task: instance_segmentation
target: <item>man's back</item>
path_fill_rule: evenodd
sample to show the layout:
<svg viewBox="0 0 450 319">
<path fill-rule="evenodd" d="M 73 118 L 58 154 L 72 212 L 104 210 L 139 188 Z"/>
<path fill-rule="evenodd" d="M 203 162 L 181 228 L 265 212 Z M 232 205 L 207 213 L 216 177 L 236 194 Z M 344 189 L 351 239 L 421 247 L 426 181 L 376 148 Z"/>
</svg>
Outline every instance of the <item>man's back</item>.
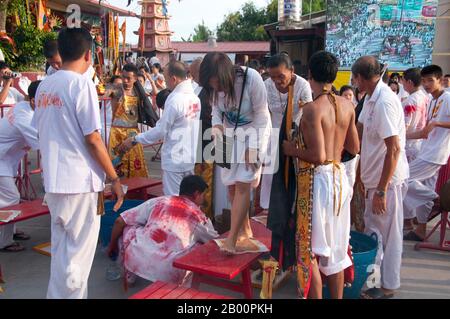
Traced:
<svg viewBox="0 0 450 319">
<path fill-rule="evenodd" d="M 313 102 L 306 105 L 303 111 L 304 113 L 304 119 L 302 122 L 302 131 L 305 132 L 303 124 L 306 121 L 310 121 L 318 123 L 323 139 L 323 144 L 325 155 L 325 161 L 331 161 L 340 162 L 346 141 L 347 136 L 353 139 L 356 135 L 356 131 L 354 131 L 355 135 L 349 134 L 349 130 L 355 129 L 354 124 L 354 107 L 352 103 L 341 97 L 327 94 L 320 97 Z M 352 140 L 353 144 L 357 144 L 357 140 Z"/>
<path fill-rule="evenodd" d="M 60 70 L 51 76 L 47 77 L 40 85 L 36 95 L 36 107 L 33 124 L 38 130 L 44 175 L 44 180 L 46 192 L 53 193 L 78 193 L 97 192 L 103 190 L 104 173 L 102 169 L 89 153 L 85 140 L 85 136 L 101 129 L 98 97 L 93 84 L 80 74 L 70 71 Z"/>
</svg>

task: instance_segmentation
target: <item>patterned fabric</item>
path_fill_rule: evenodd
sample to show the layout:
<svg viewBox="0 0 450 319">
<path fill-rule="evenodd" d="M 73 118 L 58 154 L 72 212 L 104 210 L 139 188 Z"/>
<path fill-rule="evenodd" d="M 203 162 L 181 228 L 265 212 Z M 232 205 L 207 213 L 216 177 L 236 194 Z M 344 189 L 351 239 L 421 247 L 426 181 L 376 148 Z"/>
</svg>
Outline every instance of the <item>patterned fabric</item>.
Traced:
<svg viewBox="0 0 450 319">
<path fill-rule="evenodd" d="M 113 122 L 110 133 L 108 148 L 109 153 L 112 160 L 118 156 L 122 156 L 120 165 L 116 167 L 117 174 L 121 177 L 148 177 L 147 167 L 145 159 L 142 145 L 138 144 L 132 148 L 125 154 L 120 154 L 117 149 L 127 138 L 140 133 L 137 124 L 138 117 L 137 113 L 138 105 L 138 97 L 126 96 L 119 101 L 113 117 Z"/>
<path fill-rule="evenodd" d="M 204 194 L 205 199 L 205 203 L 201 208 L 202 210 L 208 218 L 213 219 L 214 217 L 213 195 L 214 193 L 214 163 L 200 163 L 195 165 L 195 175 L 201 176 L 207 184 L 208 186 Z"/>
<path fill-rule="evenodd" d="M 297 284 L 298 294 L 300 298 L 307 298 L 311 283 L 312 267 L 311 235 L 312 205 L 313 201 L 314 167 L 312 164 L 299 160 L 298 162 L 297 185 L 297 209 L 296 232 L 295 238 L 297 258 Z M 298 144 L 299 148 L 304 150 L 306 148 L 300 131 L 298 139 Z"/>
</svg>

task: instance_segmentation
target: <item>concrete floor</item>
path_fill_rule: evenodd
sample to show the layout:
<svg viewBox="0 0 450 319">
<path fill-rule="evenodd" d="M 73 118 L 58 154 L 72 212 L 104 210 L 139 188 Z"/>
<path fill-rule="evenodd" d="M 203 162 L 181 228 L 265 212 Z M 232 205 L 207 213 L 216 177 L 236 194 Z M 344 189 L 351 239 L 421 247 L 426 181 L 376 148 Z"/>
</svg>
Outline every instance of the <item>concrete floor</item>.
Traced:
<svg viewBox="0 0 450 319">
<path fill-rule="evenodd" d="M 48 284 L 50 265 L 50 257 L 38 253 L 32 250 L 34 246 L 50 241 L 50 217 L 47 215 L 17 224 L 18 228 L 24 231 L 31 236 L 31 240 L 22 242 L 26 247 L 25 251 L 18 253 L 0 253 L 0 262 L 6 283 L 2 285 L 4 293 L 0 295 L 0 299 L 45 298 Z M 420 299 L 450 299 L 450 253 L 427 250 L 415 251 L 413 242 L 405 242 L 401 275 L 403 285 L 394 298 L 405 299 L 409 298 Z M 99 244 L 95 257 L 89 281 L 89 298 L 98 299 L 120 299 L 127 298 L 151 283 L 142 279 L 138 279 L 135 285 L 125 292 L 122 286 L 122 281 L 107 281 L 105 275 L 106 269 L 110 262 Z M 295 276 L 291 275 L 273 294 L 273 299 L 287 299 L 296 297 L 296 289 Z M 145 152 L 151 177 L 160 177 L 160 163 L 149 161 L 153 153 L 150 149 Z M 219 288 L 201 284 L 200 290 L 229 295 L 240 298 L 239 294 L 224 290 Z M 39 185 L 39 177 L 33 176 L 33 185 Z M 254 289 L 254 297 L 259 299 L 259 289 Z M 438 241 L 435 236 L 432 241 Z M 42 188 L 37 190 L 42 193 Z"/>
</svg>

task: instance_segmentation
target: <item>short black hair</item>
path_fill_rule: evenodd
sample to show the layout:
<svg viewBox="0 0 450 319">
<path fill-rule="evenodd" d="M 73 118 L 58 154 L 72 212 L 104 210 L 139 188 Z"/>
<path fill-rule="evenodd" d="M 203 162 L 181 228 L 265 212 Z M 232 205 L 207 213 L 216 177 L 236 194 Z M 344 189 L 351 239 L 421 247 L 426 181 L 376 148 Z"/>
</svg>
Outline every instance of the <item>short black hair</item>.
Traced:
<svg viewBox="0 0 450 319">
<path fill-rule="evenodd" d="M 208 187 L 207 183 L 204 180 L 201 176 L 195 175 L 191 175 L 184 177 L 182 181 L 181 180 L 179 195 L 182 196 L 193 196 L 195 192 L 199 191 L 197 192 L 203 193 Z"/>
<path fill-rule="evenodd" d="M 342 96 L 342 95 L 345 91 L 350 90 L 355 94 L 355 92 L 352 86 L 348 85 L 345 85 L 341 87 L 339 93 L 340 96 Z"/>
<path fill-rule="evenodd" d="M 358 58 L 351 68 L 352 74 L 361 76 L 364 80 L 369 80 L 377 76 L 381 76 L 382 67 L 378 60 L 375 57 L 371 56 L 363 56 L 359 58 Z"/>
<path fill-rule="evenodd" d="M 36 80 L 38 81 L 34 81 L 29 85 L 28 90 L 28 96 L 30 99 L 35 98 L 36 92 L 38 88 L 38 87 L 41 82 L 40 80 Z"/>
<path fill-rule="evenodd" d="M 145 77 L 144 73 L 140 72 L 138 72 L 137 75 L 137 77 L 140 77 L 144 78 L 145 81 Z"/>
<path fill-rule="evenodd" d="M 429 66 L 425 66 L 421 71 L 421 75 L 422 77 L 429 76 L 435 77 L 438 79 L 442 78 L 443 72 L 442 68 L 440 66 L 436 65 L 427 65 Z"/>
<path fill-rule="evenodd" d="M 7 69 L 5 68 L 10 68 L 8 63 L 7 63 L 4 61 L 0 61 L 0 70 Z"/>
<path fill-rule="evenodd" d="M 403 77 L 405 80 L 409 80 L 413 83 L 415 87 L 419 87 L 421 83 L 421 69 L 419 68 L 410 68 L 405 71 L 404 72 Z"/>
<path fill-rule="evenodd" d="M 400 73 L 396 72 L 394 72 L 390 75 L 390 79 L 393 79 L 394 77 L 401 78 L 401 77 Z"/>
<path fill-rule="evenodd" d="M 249 61 L 248 66 L 249 68 L 259 71 L 261 68 L 261 64 L 259 60 L 253 59 Z"/>
<path fill-rule="evenodd" d="M 270 57 L 267 62 L 267 68 L 274 68 L 278 67 L 282 65 L 285 65 L 286 68 L 291 69 L 293 68 L 293 64 L 289 56 L 285 54 L 277 54 Z"/>
<path fill-rule="evenodd" d="M 138 76 L 139 71 L 137 67 L 133 64 L 129 63 L 130 64 L 125 64 L 122 69 L 122 71 L 129 72 L 135 73 L 133 74 L 136 76 Z"/>
<path fill-rule="evenodd" d="M 167 99 L 171 92 L 168 88 L 161 90 L 156 96 L 156 104 L 160 109 L 164 109 L 164 106 Z"/>
<path fill-rule="evenodd" d="M 160 73 L 161 71 L 162 73 L 162 67 L 160 63 L 155 63 L 150 67 L 154 67 L 158 69 Z"/>
<path fill-rule="evenodd" d="M 311 76 L 316 82 L 325 83 L 333 83 L 335 80 L 337 75 L 339 64 L 336 56 L 329 52 L 325 51 L 318 51 L 312 55 L 309 61 L 308 66 Z"/>
<path fill-rule="evenodd" d="M 174 76 L 181 79 L 186 79 L 187 77 L 187 70 L 186 66 L 183 62 L 179 61 L 173 61 L 169 63 L 168 68 L 168 73 L 170 76 Z M 156 65 L 155 63 L 154 66 Z"/>
<path fill-rule="evenodd" d="M 57 43 L 58 49 L 60 55 L 63 62 L 68 61 L 68 62 L 78 60 L 92 48 L 92 44 L 93 42 L 92 37 L 88 30 L 84 28 L 64 28 L 59 31 Z"/>
<path fill-rule="evenodd" d="M 117 75 L 114 75 L 110 78 L 109 83 L 113 84 L 113 83 L 116 81 L 114 80 L 121 79 L 121 76 Z"/>
<path fill-rule="evenodd" d="M 57 53 L 58 55 L 58 41 L 56 40 L 50 39 L 46 41 L 43 46 L 43 53 L 46 58 L 53 58 Z"/>
</svg>

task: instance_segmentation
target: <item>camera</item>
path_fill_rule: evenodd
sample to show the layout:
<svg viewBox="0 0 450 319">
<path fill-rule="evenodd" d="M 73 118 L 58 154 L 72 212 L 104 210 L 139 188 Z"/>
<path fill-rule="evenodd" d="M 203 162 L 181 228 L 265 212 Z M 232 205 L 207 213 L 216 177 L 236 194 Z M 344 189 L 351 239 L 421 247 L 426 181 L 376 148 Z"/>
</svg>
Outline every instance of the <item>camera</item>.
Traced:
<svg viewBox="0 0 450 319">
<path fill-rule="evenodd" d="M 20 76 L 20 73 L 12 72 L 6 74 L 4 74 L 3 77 L 4 80 L 8 80 L 14 78 L 16 78 Z"/>
</svg>

